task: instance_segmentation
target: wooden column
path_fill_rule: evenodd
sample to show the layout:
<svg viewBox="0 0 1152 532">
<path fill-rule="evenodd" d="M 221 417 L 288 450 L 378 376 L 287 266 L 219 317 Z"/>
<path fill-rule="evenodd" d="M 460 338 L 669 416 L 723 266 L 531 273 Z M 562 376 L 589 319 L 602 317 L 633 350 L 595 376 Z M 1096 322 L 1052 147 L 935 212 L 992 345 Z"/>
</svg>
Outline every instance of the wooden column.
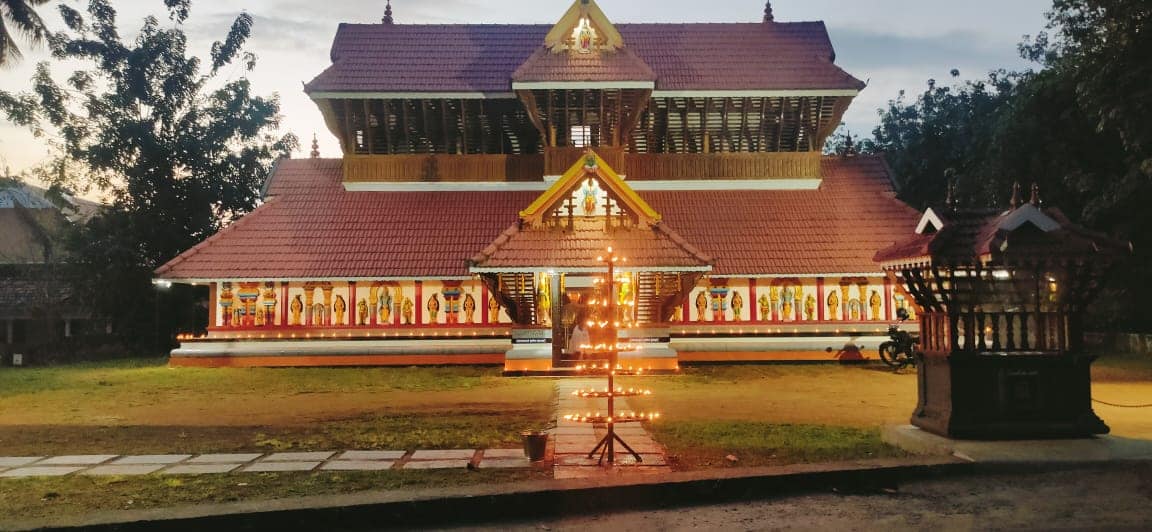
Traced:
<svg viewBox="0 0 1152 532">
<path fill-rule="evenodd" d="M 884 319 L 887 321 L 892 321 L 893 317 L 893 310 L 894 300 L 893 285 L 891 277 L 886 276 L 884 279 Z"/>
<path fill-rule="evenodd" d="M 478 303 L 481 308 L 481 323 L 488 324 L 490 320 L 488 302 L 490 298 L 487 285 L 486 283 L 481 282 L 481 301 Z"/>
<path fill-rule="evenodd" d="M 415 289 L 414 314 L 414 325 L 423 325 L 423 311 L 424 307 L 423 294 L 423 282 L 418 280 L 414 282 Z"/>
<path fill-rule="evenodd" d="M 824 321 L 827 319 L 825 305 L 826 307 L 825 294 L 825 279 L 822 277 L 817 277 L 817 321 Z"/>
<path fill-rule="evenodd" d="M 749 291 L 750 321 L 756 322 L 759 318 L 758 313 L 757 290 L 757 279 L 753 278 L 749 278 Z"/>
<path fill-rule="evenodd" d="M 290 324 L 290 320 L 289 309 L 290 305 L 289 296 L 289 283 L 285 281 L 281 281 L 281 310 L 279 318 L 278 316 L 279 325 L 286 326 Z"/>
<path fill-rule="evenodd" d="M 218 293 L 218 282 L 211 282 L 209 285 L 209 308 L 208 327 L 213 328 L 217 327 L 217 316 L 219 304 L 217 299 Z M 9 343 L 11 343 L 11 320 L 8 320 L 8 333 Z"/>
<path fill-rule="evenodd" d="M 349 321 L 349 325 L 354 326 L 359 326 L 358 305 L 356 290 L 357 286 L 355 281 L 349 281 L 349 295 L 348 310 L 351 318 Z"/>
</svg>

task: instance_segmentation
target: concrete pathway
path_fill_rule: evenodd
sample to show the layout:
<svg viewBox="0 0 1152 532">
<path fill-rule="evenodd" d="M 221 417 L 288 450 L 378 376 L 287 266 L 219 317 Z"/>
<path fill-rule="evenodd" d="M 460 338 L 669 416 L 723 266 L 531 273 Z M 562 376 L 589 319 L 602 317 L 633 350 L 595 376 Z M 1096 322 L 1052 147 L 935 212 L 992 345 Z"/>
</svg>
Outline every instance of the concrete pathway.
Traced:
<svg viewBox="0 0 1152 532">
<path fill-rule="evenodd" d="M 123 476 L 154 474 L 183 474 L 187 475 L 256 472 L 321 471 L 373 471 L 393 469 L 461 469 L 471 467 L 481 469 L 514 468 L 528 468 L 532 466 L 521 449 L 452 450 L 380 451 L 358 450 L 342 451 L 258 453 L 134 455 L 87 455 L 16 457 L 0 457 L 0 478 L 61 476 L 73 474 Z"/>
<path fill-rule="evenodd" d="M 586 379 L 565 379 L 557 382 L 557 425 L 553 432 L 554 479 L 595 478 L 620 474 L 659 474 L 669 472 L 664 448 L 651 437 L 640 423 L 617 424 L 614 431 L 643 458 L 640 463 L 623 448 L 617 445 L 615 466 L 598 463 L 599 456 L 589 459 L 588 454 L 607 433 L 607 425 L 594 425 L 563 420 L 563 416 L 567 414 L 607 412 L 607 399 L 587 399 L 575 396 L 573 392 L 579 389 L 602 388 L 606 386 L 606 378 L 590 378 Z M 617 410 L 638 410 L 629 404 L 627 399 L 618 399 Z"/>
</svg>

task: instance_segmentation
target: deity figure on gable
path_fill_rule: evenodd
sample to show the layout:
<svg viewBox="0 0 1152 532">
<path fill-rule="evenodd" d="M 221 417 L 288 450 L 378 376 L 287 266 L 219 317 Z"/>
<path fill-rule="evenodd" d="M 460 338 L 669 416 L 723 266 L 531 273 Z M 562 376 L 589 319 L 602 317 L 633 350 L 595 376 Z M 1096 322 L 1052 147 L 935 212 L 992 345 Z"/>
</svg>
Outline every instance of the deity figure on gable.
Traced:
<svg viewBox="0 0 1152 532">
<path fill-rule="evenodd" d="M 742 320 L 742 311 L 744 304 L 743 299 L 739 291 L 733 291 L 731 299 L 731 307 L 736 321 Z"/>
<path fill-rule="evenodd" d="M 592 180 L 590 178 L 582 189 L 582 202 L 583 214 L 586 216 L 590 216 L 595 212 L 596 206 L 596 189 Z"/>
<path fill-rule="evenodd" d="M 499 312 L 501 307 L 499 302 L 497 301 L 495 297 L 490 297 L 488 301 L 488 308 L 489 312 L 488 319 L 490 323 L 499 323 Z"/>
<path fill-rule="evenodd" d="M 474 323 L 474 315 L 476 308 L 476 303 L 471 293 L 467 293 L 464 298 L 463 305 L 463 310 L 465 317 L 465 323 L 470 324 Z"/>
<path fill-rule="evenodd" d="M 300 295 L 296 295 L 290 304 L 291 318 L 290 325 L 298 326 L 301 325 L 301 316 L 304 306 Z"/>
<path fill-rule="evenodd" d="M 870 316 L 871 320 L 879 320 L 881 317 L 881 307 L 882 301 L 877 291 L 872 290 L 869 298 Z"/>
<path fill-rule="evenodd" d="M 703 290 L 698 293 L 698 294 L 695 300 L 695 306 L 697 310 L 698 317 L 697 321 L 705 321 L 706 312 L 708 305 L 708 299 Z"/>
<path fill-rule="evenodd" d="M 402 307 L 402 315 L 404 324 L 408 325 L 412 325 L 413 321 L 414 305 L 411 299 L 407 297 L 404 297 Z"/>
<path fill-rule="evenodd" d="M 361 298 L 357 304 L 358 324 L 362 326 L 367 325 L 369 313 L 369 310 L 367 302 L 364 298 Z"/>
<path fill-rule="evenodd" d="M 440 309 L 440 303 L 438 293 L 433 293 L 429 298 L 427 302 L 426 307 L 429 313 L 429 323 L 437 324 L 437 316 Z"/>
<path fill-rule="evenodd" d="M 831 290 L 826 302 L 828 310 L 828 320 L 837 319 L 840 301 L 836 289 Z"/>
<path fill-rule="evenodd" d="M 759 321 L 768 321 L 771 317 L 771 302 L 767 294 L 761 294 L 757 301 L 759 308 Z"/>
<path fill-rule="evenodd" d="M 806 321 L 811 321 L 815 319 L 816 305 L 816 299 L 812 294 L 808 294 L 805 299 L 804 306 L 804 311 Z"/>
<path fill-rule="evenodd" d="M 587 19 L 583 17 L 577 35 L 577 46 L 579 53 L 590 53 L 592 50 L 593 32 Z"/>
</svg>

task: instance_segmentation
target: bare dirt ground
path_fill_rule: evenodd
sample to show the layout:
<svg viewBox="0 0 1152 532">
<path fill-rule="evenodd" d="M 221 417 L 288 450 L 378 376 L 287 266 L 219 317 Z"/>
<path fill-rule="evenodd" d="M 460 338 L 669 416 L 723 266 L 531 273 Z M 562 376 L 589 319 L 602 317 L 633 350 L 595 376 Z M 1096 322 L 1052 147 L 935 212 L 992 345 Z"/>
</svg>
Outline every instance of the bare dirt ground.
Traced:
<svg viewBox="0 0 1152 532">
<path fill-rule="evenodd" d="M 989 475 L 907 483 L 892 493 L 842 495 L 827 493 L 727 504 L 598 515 L 553 520 L 469 526 L 471 530 L 574 530 L 648 531 L 653 530 L 1074 530 L 1148 530 L 1152 523 L 1152 463 L 1135 463 L 1045 473 Z"/>
</svg>

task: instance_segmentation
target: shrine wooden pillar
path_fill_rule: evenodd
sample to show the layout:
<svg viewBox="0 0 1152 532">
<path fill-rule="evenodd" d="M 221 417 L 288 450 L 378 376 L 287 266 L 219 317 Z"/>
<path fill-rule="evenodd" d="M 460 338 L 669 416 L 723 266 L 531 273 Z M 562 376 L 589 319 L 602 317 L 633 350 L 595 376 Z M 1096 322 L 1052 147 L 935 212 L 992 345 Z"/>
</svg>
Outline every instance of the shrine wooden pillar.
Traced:
<svg viewBox="0 0 1152 532">
<path fill-rule="evenodd" d="M 217 297 L 218 295 L 218 282 L 211 282 L 209 285 L 209 312 L 208 323 L 209 328 L 213 328 L 217 327 L 217 320 L 219 304 Z M 8 320 L 8 338 L 11 339 L 11 320 Z M 12 344 L 11 340 L 9 340 L 8 344 Z"/>
</svg>

